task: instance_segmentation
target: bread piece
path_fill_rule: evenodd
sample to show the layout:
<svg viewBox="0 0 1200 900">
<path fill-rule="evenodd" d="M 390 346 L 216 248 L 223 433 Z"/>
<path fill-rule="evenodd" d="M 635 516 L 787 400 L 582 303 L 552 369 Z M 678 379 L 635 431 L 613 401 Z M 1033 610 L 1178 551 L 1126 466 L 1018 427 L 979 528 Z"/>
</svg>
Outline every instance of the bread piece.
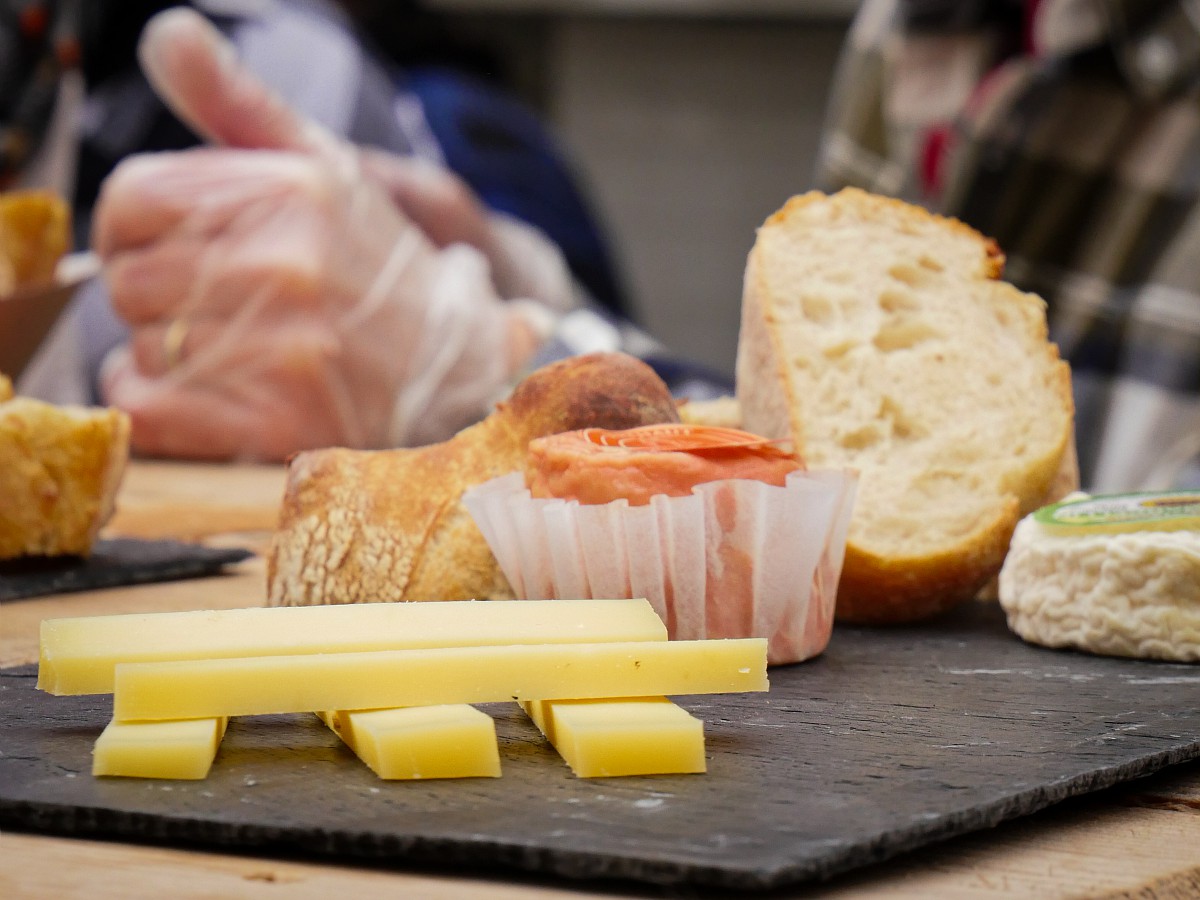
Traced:
<svg viewBox="0 0 1200 900">
<path fill-rule="evenodd" d="M 907 204 L 849 189 L 829 197 L 815 192 L 792 199 L 761 227 L 747 265 L 737 365 L 737 392 L 745 429 L 775 438 L 790 437 L 811 469 L 855 467 L 861 476 L 838 596 L 838 617 L 846 621 L 874 623 L 910 621 L 936 614 L 975 594 L 1001 567 L 1015 523 L 1045 498 L 1071 440 L 1073 413 L 1069 369 L 1048 341 L 1044 301 L 998 280 L 1004 260 L 994 244 L 963 224 Z"/>
<path fill-rule="evenodd" d="M 0 559 L 34 556 L 88 555 L 99 531 L 112 515 L 128 456 L 129 418 L 118 410 L 77 407 L 58 407 L 20 396 L 0 403 Z"/>
<path fill-rule="evenodd" d="M 62 198 L 50 192 L 30 190 L 0 194 L 0 295 L 9 293 L 17 286 L 52 279 L 58 262 L 70 247 L 70 209 Z"/>
<path fill-rule="evenodd" d="M 277 605 L 512 597 L 511 588 L 461 500 L 465 489 L 506 473 L 525 470 L 528 442 L 535 437 L 586 427 L 622 428 L 678 420 L 670 392 L 649 366 L 624 354 L 592 354 L 551 364 L 528 376 L 490 416 L 445 442 L 420 448 L 383 451 L 319 450 L 299 454 L 290 462 L 279 526 L 268 557 L 268 604 Z"/>
<path fill-rule="evenodd" d="M 680 421 L 689 424 L 742 429 L 741 409 L 735 397 L 723 396 L 713 399 L 700 401 L 686 400 L 679 404 Z"/>
</svg>

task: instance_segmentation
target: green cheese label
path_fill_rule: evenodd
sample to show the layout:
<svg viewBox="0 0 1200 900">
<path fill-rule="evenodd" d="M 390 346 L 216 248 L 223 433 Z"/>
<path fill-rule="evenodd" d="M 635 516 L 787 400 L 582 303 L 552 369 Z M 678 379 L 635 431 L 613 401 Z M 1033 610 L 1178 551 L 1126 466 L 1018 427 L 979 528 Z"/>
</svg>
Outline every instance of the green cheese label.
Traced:
<svg viewBox="0 0 1200 900">
<path fill-rule="evenodd" d="M 1156 531 L 1177 530 L 1200 530 L 1200 492 L 1190 491 L 1152 492 L 1093 496 L 1065 501 L 1041 508 L 1034 513 L 1035 522 L 1057 533 L 1092 534 L 1102 532 Z"/>
</svg>

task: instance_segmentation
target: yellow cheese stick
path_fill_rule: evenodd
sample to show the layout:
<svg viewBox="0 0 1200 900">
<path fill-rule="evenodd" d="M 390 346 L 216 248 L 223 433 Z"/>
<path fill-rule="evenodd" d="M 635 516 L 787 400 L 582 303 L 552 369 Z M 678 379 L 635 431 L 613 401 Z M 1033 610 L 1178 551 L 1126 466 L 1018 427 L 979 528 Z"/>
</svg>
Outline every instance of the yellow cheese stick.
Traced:
<svg viewBox="0 0 1200 900">
<path fill-rule="evenodd" d="M 93 754 L 93 775 L 198 780 L 206 777 L 217 752 L 227 724 L 225 717 L 151 722 L 110 722 L 95 742 Z"/>
<path fill-rule="evenodd" d="M 112 692 L 116 663 L 483 645 L 667 640 L 666 627 L 646 600 L 576 600 L 568 601 L 463 601 L 380 603 L 139 614 L 51 619 L 42 621 L 38 687 L 56 695 Z"/>
<path fill-rule="evenodd" d="M 115 677 L 114 717 L 120 720 L 150 720 L 279 713 L 334 709 L 366 709 L 530 699 L 610 697 L 767 691 L 766 640 L 750 638 L 722 640 L 525 645 L 385 651 L 118 664 Z"/>
<path fill-rule="evenodd" d="M 577 776 L 584 778 L 614 776 L 697 773 L 706 771 L 703 722 L 663 696 L 621 699 L 523 701 L 521 705 Z"/>
<path fill-rule="evenodd" d="M 489 715 L 469 705 L 453 704 L 433 706 L 354 711 L 321 712 L 317 714 L 379 778 L 399 780 L 476 777 L 500 777 L 501 769 L 494 722 Z"/>
</svg>

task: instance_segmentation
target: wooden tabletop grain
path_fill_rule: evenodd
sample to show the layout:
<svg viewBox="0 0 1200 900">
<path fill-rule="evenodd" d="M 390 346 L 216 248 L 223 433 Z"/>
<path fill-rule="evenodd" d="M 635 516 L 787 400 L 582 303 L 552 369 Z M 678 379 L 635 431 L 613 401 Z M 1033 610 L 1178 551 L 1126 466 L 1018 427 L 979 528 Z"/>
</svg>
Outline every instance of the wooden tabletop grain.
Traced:
<svg viewBox="0 0 1200 900">
<path fill-rule="evenodd" d="M 1069 801 L 1047 811 L 938 845 L 797 893 L 805 897 L 850 898 L 1200 898 L 1200 763 L 1190 763 L 1117 788 Z M 0 896 L 17 898 L 108 897 L 421 897 L 548 898 L 614 895 L 611 885 L 582 886 L 561 882 L 393 870 L 6 832 L 0 835 Z M 282 468 L 134 462 L 122 488 L 119 511 L 107 531 L 111 536 L 170 537 L 266 550 L 284 481 Z M 38 625 L 43 618 L 108 613 L 261 606 L 265 596 L 265 564 L 260 556 L 235 567 L 221 577 L 25 600 L 4 604 L 0 629 L 0 665 L 9 666 L 36 661 Z"/>
</svg>

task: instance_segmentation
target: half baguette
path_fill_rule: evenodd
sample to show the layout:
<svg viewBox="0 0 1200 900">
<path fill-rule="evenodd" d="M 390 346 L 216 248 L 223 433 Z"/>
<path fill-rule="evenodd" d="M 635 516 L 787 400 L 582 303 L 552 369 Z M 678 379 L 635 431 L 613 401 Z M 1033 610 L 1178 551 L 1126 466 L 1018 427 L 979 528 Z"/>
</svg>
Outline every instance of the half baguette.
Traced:
<svg viewBox="0 0 1200 900">
<path fill-rule="evenodd" d="M 1016 521 L 1043 501 L 1069 449 L 1074 427 L 1069 369 L 1048 340 L 1044 301 L 999 280 L 1004 260 L 996 245 L 964 224 L 899 201 L 848 188 L 830 197 L 816 192 L 793 198 L 760 228 L 746 269 L 736 380 L 744 428 L 774 438 L 790 438 L 810 468 L 851 467 L 860 471 L 860 483 L 837 600 L 837 618 L 851 623 L 911 622 L 939 613 L 971 597 L 1000 570 Z"/>
</svg>

